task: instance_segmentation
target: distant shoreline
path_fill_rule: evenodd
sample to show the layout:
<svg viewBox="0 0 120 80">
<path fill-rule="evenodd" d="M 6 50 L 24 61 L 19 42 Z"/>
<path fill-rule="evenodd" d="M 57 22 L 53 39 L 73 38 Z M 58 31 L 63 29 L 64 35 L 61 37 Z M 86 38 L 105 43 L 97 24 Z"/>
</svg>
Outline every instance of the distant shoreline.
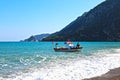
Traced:
<svg viewBox="0 0 120 80">
<path fill-rule="evenodd" d="M 82 79 L 85 80 L 120 80 L 120 67 L 118 68 L 112 69 L 108 72 L 107 73 L 97 77 L 86 79 Z"/>
</svg>

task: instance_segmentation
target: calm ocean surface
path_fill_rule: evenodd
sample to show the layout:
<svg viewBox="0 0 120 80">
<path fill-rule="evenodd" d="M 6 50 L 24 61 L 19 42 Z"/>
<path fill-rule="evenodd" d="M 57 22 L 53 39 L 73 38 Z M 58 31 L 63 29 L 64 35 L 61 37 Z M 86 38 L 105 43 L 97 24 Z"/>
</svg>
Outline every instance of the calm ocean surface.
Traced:
<svg viewBox="0 0 120 80">
<path fill-rule="evenodd" d="M 54 44 L 51 42 L 0 42 L 0 80 L 80 80 L 86 78 L 95 77 L 93 76 L 98 76 L 107 72 L 111 69 L 115 68 L 120 67 L 120 42 L 80 42 L 80 43 L 83 48 L 81 51 L 82 52 L 54 52 L 53 48 L 55 43 L 54 41 Z M 58 42 L 59 44 L 59 46 L 64 46 L 64 42 Z M 75 46 L 77 43 L 78 42 L 74 42 Z"/>
</svg>

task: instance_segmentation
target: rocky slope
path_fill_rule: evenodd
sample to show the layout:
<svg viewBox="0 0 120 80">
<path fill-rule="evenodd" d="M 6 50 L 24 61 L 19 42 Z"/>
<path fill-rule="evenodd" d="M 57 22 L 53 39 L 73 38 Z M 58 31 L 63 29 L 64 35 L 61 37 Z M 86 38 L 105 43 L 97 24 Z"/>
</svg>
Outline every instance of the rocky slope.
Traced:
<svg viewBox="0 0 120 80">
<path fill-rule="evenodd" d="M 44 38 L 49 36 L 51 34 L 42 34 L 38 35 L 31 36 L 27 39 L 23 40 L 25 42 L 38 42 L 42 40 Z"/>
<path fill-rule="evenodd" d="M 56 41 L 63 41 L 69 39 L 70 39 L 74 41 L 120 41 L 120 0 L 107 0 L 105 1 L 89 11 L 90 12 L 85 12 L 82 16 L 78 17 L 75 21 L 72 22 L 60 31 L 55 33 L 51 35 L 46 38 L 43 39 L 43 41 L 49 41 L 53 40 Z"/>
</svg>

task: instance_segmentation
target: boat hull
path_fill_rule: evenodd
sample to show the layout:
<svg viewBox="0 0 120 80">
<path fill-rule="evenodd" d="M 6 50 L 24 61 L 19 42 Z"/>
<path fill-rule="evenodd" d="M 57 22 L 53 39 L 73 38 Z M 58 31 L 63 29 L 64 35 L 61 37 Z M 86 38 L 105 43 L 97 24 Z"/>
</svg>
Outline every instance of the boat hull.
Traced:
<svg viewBox="0 0 120 80">
<path fill-rule="evenodd" d="M 69 48 L 71 49 L 67 48 L 54 48 L 54 51 L 59 52 L 75 52 L 82 51 L 80 50 L 84 47 L 80 47 L 78 48 Z"/>
</svg>

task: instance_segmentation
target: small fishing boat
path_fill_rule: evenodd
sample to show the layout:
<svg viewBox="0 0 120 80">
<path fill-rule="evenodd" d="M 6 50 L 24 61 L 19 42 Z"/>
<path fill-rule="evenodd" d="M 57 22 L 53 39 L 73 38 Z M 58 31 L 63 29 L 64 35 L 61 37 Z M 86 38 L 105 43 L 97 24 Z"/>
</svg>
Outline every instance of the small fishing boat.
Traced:
<svg viewBox="0 0 120 80">
<path fill-rule="evenodd" d="M 64 43 L 65 45 L 65 47 L 58 47 L 58 43 L 56 43 L 56 48 L 55 46 L 54 51 L 59 52 L 72 52 L 81 51 L 81 50 L 83 47 L 82 48 L 78 42 L 76 46 L 75 47 L 69 39 L 68 41 Z"/>
<path fill-rule="evenodd" d="M 78 47 L 80 48 L 74 47 L 76 48 L 72 47 L 74 48 L 54 48 L 54 51 L 59 52 L 73 52 L 82 51 L 80 50 L 84 47 Z"/>
</svg>

